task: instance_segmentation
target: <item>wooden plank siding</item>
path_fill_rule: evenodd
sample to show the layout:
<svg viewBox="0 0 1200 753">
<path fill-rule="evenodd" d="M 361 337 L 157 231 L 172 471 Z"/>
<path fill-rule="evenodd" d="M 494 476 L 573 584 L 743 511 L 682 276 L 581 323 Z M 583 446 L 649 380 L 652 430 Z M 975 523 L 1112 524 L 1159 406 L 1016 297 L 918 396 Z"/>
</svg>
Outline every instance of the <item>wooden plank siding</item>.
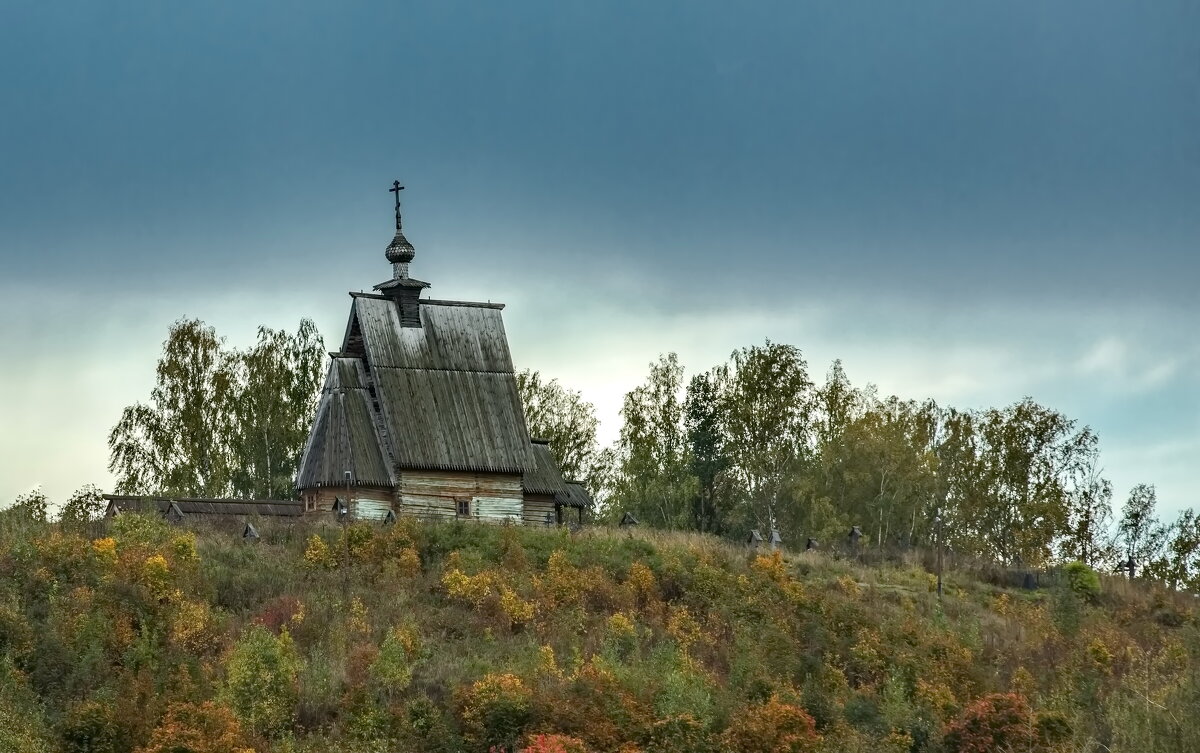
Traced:
<svg viewBox="0 0 1200 753">
<path fill-rule="evenodd" d="M 526 494 L 524 499 L 523 520 L 525 525 L 541 527 L 546 526 L 547 516 L 549 516 L 550 525 L 556 525 L 558 521 L 558 506 L 553 495 L 545 494 Z"/>
<path fill-rule="evenodd" d="M 458 502 L 463 499 L 470 503 L 470 519 L 489 522 L 521 522 L 523 503 L 520 474 L 510 474 L 438 471 L 401 471 L 397 491 L 397 512 L 404 514 L 428 518 L 454 518 L 458 516 Z"/>
</svg>

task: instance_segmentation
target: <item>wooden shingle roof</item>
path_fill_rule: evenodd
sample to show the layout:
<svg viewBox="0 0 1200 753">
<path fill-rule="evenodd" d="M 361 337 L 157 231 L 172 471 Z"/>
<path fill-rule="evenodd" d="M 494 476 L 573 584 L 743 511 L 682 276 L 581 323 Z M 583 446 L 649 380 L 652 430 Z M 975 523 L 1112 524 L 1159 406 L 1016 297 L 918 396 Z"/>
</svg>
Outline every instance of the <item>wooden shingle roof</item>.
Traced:
<svg viewBox="0 0 1200 753">
<path fill-rule="evenodd" d="M 531 444 L 536 465 L 525 471 L 522 481 L 523 490 L 528 493 L 556 495 L 563 490 L 565 482 L 555 459 L 546 440 L 533 439 Z"/>
<path fill-rule="evenodd" d="M 501 373 L 510 374 L 514 371 L 499 306 L 423 300 L 420 306 L 421 327 L 402 327 L 398 309 L 394 301 L 375 297 L 355 296 L 354 309 L 365 342 L 366 352 L 371 368 L 396 368 Z"/>
<path fill-rule="evenodd" d="M 333 357 L 296 478 L 297 489 L 345 485 L 345 471 L 350 471 L 353 482 L 360 485 L 391 487 L 394 481 L 389 463 L 385 461 L 383 449 L 377 433 L 371 398 L 362 361 L 356 358 Z"/>
<path fill-rule="evenodd" d="M 567 481 L 564 485 L 562 495 L 558 500 L 562 504 L 569 506 L 587 509 L 592 507 L 592 500 L 582 483 L 571 481 Z"/>
</svg>

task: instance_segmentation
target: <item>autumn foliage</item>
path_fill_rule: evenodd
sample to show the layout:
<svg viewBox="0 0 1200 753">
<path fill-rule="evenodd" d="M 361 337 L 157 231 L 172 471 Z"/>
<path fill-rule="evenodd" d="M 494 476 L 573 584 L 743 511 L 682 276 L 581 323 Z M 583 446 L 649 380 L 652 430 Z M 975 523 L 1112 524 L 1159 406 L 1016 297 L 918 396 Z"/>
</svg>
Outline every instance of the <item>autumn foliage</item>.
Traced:
<svg viewBox="0 0 1200 753">
<path fill-rule="evenodd" d="M 260 523 L 261 540 L 250 545 L 228 529 L 174 527 L 160 519 L 129 515 L 94 526 L 60 525 L 23 513 L 0 512 L 0 749 L 36 753 L 317 753 L 421 750 L 436 753 L 937 753 L 1121 751 L 1176 753 L 1200 749 L 1200 741 L 1174 710 L 1200 705 L 1200 635 L 1191 598 L 1106 578 L 1099 593 L 1072 583 L 1032 592 L 1008 590 L 953 574 L 940 602 L 925 571 L 901 564 L 870 568 L 820 555 L 752 552 L 707 536 L 416 523 L 405 519 L 392 526 Z"/>
</svg>

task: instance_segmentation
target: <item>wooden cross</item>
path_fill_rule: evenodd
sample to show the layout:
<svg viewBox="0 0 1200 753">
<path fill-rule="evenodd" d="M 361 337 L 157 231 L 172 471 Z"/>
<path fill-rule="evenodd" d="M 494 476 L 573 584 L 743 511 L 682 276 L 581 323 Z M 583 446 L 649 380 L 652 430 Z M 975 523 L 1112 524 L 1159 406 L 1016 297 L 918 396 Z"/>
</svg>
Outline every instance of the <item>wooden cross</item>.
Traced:
<svg viewBox="0 0 1200 753">
<path fill-rule="evenodd" d="M 397 180 L 393 182 L 393 187 L 388 190 L 395 194 L 395 205 L 396 227 L 397 230 L 401 229 L 401 219 L 400 192 L 405 188 Z"/>
</svg>

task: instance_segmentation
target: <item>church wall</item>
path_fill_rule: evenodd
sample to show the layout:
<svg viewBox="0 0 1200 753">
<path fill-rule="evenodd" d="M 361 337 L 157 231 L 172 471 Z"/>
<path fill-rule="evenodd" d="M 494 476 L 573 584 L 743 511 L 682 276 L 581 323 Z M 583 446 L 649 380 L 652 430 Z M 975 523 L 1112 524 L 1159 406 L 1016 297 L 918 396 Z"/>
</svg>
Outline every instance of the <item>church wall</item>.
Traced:
<svg viewBox="0 0 1200 753">
<path fill-rule="evenodd" d="M 558 515 L 553 495 L 535 494 L 526 494 L 524 499 L 523 514 L 524 524 L 532 526 L 545 526 L 548 514 L 552 525 L 556 525 L 558 521 Z"/>
<path fill-rule="evenodd" d="M 491 522 L 522 522 L 523 498 L 520 474 L 505 474 L 437 471 L 402 471 L 396 491 L 398 513 L 428 518 L 454 519 L 459 516 L 459 503 L 465 501 L 469 519 Z"/>
<path fill-rule="evenodd" d="M 391 487 L 377 487 L 351 486 L 350 490 L 351 508 L 356 518 L 371 519 L 382 519 L 387 509 L 393 505 L 395 493 Z M 333 515 L 332 508 L 335 498 L 348 496 L 346 487 L 319 487 L 300 490 L 300 498 L 304 505 L 305 515 L 309 517 L 324 514 Z"/>
</svg>

